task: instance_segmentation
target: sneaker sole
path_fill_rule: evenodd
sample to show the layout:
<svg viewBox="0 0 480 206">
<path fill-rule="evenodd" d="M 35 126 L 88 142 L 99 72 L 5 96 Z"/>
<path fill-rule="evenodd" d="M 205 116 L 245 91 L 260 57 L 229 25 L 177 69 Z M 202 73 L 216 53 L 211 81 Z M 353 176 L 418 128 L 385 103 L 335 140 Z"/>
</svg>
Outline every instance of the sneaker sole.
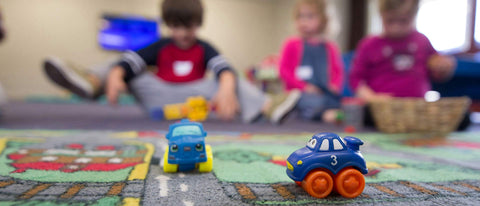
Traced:
<svg viewBox="0 0 480 206">
<path fill-rule="evenodd" d="M 297 90 L 291 92 L 290 93 L 287 98 L 283 103 L 278 106 L 272 114 L 271 121 L 274 124 L 281 124 L 286 118 L 293 110 L 298 102 L 301 96 L 301 92 Z"/>
<path fill-rule="evenodd" d="M 63 65 L 57 61 L 52 59 L 49 59 L 44 62 L 44 68 L 47 75 L 51 80 L 60 86 L 83 98 L 87 98 L 88 99 L 92 98 L 92 92 L 88 92 L 89 89 L 87 88 L 89 83 L 83 80 L 75 74 L 71 74 L 73 73 L 65 70 Z"/>
</svg>

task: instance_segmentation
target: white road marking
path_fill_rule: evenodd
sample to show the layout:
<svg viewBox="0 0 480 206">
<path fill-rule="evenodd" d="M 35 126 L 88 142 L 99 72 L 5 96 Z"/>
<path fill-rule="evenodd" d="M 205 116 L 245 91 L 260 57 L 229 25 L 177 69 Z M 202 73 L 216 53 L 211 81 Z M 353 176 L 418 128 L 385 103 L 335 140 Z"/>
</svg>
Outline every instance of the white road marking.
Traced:
<svg viewBox="0 0 480 206">
<path fill-rule="evenodd" d="M 28 154 L 28 150 L 26 149 L 22 149 L 17 151 L 19 152 L 17 153 L 22 154 Z"/>
<path fill-rule="evenodd" d="M 79 169 L 79 166 L 77 165 L 68 165 L 67 168 L 70 169 L 74 170 Z"/>
<path fill-rule="evenodd" d="M 52 162 L 57 160 L 59 158 L 55 156 L 45 156 L 41 158 L 41 161 L 48 162 Z"/>
<path fill-rule="evenodd" d="M 170 180 L 170 178 L 166 176 L 162 175 L 159 176 L 155 178 L 155 179 L 159 181 L 159 195 L 160 197 L 164 197 L 168 196 L 168 180 Z"/>
<path fill-rule="evenodd" d="M 181 185 L 180 183 L 180 190 L 183 192 L 187 192 L 188 190 L 188 185 L 182 183 Z M 183 200 L 184 205 L 187 206 L 194 206 L 194 203 L 190 201 Z M 179 177 L 182 178 L 186 177 L 185 176 L 185 174 L 183 173 L 179 173 Z"/>
<path fill-rule="evenodd" d="M 183 200 L 184 205 L 187 206 L 194 206 L 194 203 L 189 201 Z"/>
<path fill-rule="evenodd" d="M 187 192 L 188 190 L 188 185 L 184 184 L 180 184 L 180 188 L 182 192 Z"/>
<path fill-rule="evenodd" d="M 93 160 L 91 158 L 87 158 L 83 157 L 84 158 L 79 158 L 73 161 L 76 163 L 81 163 L 85 164 L 90 162 Z"/>
<path fill-rule="evenodd" d="M 157 142 L 157 147 L 161 149 L 162 150 L 163 150 L 168 146 L 168 142 L 164 140 L 160 140 L 158 141 Z"/>
<path fill-rule="evenodd" d="M 124 160 L 122 158 L 114 157 L 116 158 L 112 158 L 107 161 L 109 163 L 113 163 L 117 164 L 122 162 Z"/>
<path fill-rule="evenodd" d="M 163 140 L 159 140 L 158 142 L 157 140 L 157 148 L 159 148 L 163 151 L 162 154 L 164 154 L 165 151 L 164 150 L 168 145 L 168 143 L 167 142 Z M 162 157 L 159 162 L 160 167 L 162 167 L 163 169 L 164 164 L 163 159 L 163 155 Z"/>
<path fill-rule="evenodd" d="M 49 149 L 44 152 L 45 154 L 54 155 L 77 155 L 81 152 L 79 150 L 75 150 L 61 149 Z"/>
<path fill-rule="evenodd" d="M 86 151 L 83 153 L 87 156 L 95 156 L 108 157 L 112 157 L 116 155 L 116 151 Z"/>
</svg>

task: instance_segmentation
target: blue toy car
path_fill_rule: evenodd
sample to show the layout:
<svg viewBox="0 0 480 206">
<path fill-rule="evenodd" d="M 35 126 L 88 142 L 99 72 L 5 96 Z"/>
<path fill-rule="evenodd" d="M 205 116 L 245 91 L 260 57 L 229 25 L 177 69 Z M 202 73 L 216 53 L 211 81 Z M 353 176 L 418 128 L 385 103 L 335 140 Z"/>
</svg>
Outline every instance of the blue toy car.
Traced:
<svg viewBox="0 0 480 206">
<path fill-rule="evenodd" d="M 173 173 L 179 171 L 190 171 L 198 168 L 199 172 L 210 172 L 213 167 L 213 157 L 210 145 L 205 145 L 205 138 L 207 134 L 204 130 L 201 123 L 193 122 L 186 120 L 181 120 L 180 122 L 170 125 L 168 134 L 165 136 L 169 141 L 169 145 L 165 150 L 163 161 L 163 168 L 165 173 Z"/>
<path fill-rule="evenodd" d="M 353 137 L 340 138 L 337 134 L 329 133 L 320 133 L 315 135 L 310 139 L 305 147 L 298 150 L 291 154 L 287 160 L 287 175 L 299 185 L 303 187 L 312 197 L 323 198 L 329 195 L 334 187 L 339 194 L 350 199 L 356 197 L 362 193 L 365 186 L 365 180 L 363 175 L 368 173 L 365 160 L 359 150 L 359 147 L 364 144 L 360 139 Z"/>
</svg>

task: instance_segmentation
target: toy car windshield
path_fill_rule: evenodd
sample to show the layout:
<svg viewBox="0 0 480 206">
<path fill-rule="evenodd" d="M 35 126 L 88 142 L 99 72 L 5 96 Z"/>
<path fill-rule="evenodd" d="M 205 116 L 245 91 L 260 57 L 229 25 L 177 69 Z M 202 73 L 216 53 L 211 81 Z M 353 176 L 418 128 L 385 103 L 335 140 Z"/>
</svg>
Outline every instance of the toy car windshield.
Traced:
<svg viewBox="0 0 480 206">
<path fill-rule="evenodd" d="M 198 136 L 202 136 L 202 131 L 200 127 L 198 126 L 192 125 L 188 125 L 190 126 L 183 126 L 175 128 L 172 132 L 172 137 L 175 137 L 187 135 Z"/>
</svg>

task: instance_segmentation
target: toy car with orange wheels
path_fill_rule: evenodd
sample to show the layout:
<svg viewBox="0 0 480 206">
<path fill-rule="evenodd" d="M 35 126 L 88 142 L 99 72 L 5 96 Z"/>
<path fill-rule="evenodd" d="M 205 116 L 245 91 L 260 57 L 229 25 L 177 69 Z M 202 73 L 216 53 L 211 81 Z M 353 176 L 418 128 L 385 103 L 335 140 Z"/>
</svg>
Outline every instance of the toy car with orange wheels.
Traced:
<svg viewBox="0 0 480 206">
<path fill-rule="evenodd" d="M 312 196 L 318 198 L 323 198 L 327 196 L 334 190 L 344 197 L 349 198 L 354 198 L 358 196 L 363 192 L 365 185 L 364 174 L 368 173 L 365 160 L 359 150 L 359 147 L 364 144 L 360 139 L 353 137 L 340 138 L 337 134 L 329 133 L 320 133 L 315 135 L 310 139 L 305 147 L 298 150 L 291 154 L 287 160 L 287 175 Z"/>
</svg>

